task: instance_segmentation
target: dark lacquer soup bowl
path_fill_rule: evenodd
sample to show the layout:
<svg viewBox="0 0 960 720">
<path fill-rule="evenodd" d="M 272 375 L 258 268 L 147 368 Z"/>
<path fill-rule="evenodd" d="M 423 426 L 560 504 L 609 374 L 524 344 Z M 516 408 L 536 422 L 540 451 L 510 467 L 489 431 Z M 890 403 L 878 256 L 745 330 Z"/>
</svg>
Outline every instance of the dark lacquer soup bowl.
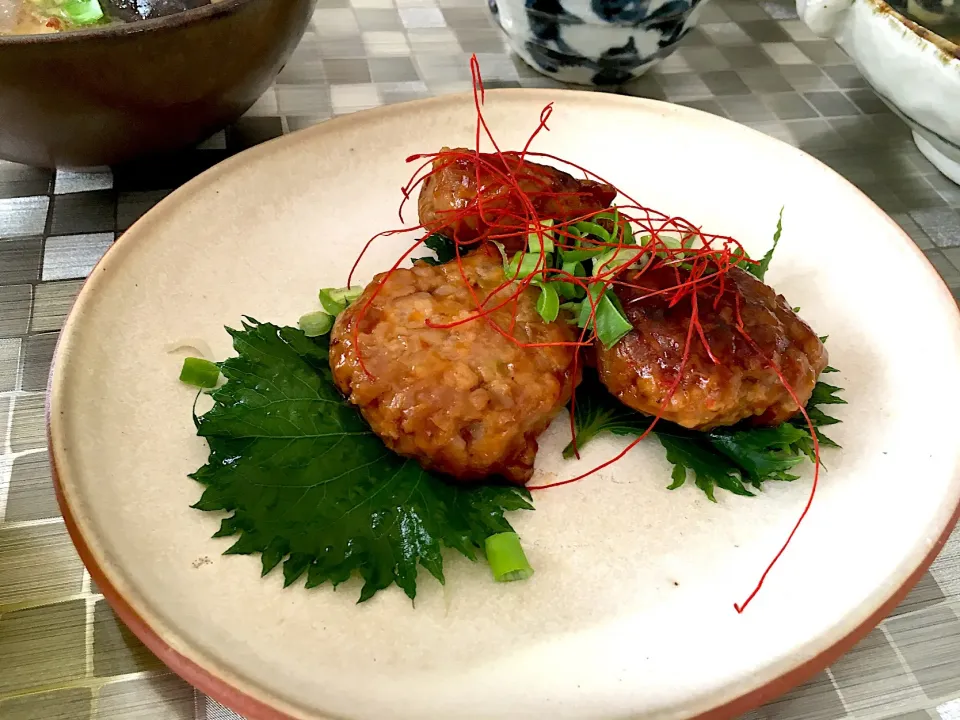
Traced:
<svg viewBox="0 0 960 720">
<path fill-rule="evenodd" d="M 309 22 L 316 0 L 226 0 L 162 17 L 48 34 L 0 36 L 0 158 L 36 166 L 77 168 L 117 164 L 139 156 L 173 150 L 201 140 L 241 116 L 270 85 L 301 38 Z"/>
</svg>

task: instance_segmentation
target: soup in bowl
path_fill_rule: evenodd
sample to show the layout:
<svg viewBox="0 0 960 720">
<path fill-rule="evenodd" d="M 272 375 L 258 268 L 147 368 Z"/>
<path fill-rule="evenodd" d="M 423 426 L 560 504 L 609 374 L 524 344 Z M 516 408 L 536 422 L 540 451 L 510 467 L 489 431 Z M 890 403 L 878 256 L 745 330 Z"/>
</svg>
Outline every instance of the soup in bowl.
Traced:
<svg viewBox="0 0 960 720">
<path fill-rule="evenodd" d="M 13 35 L 46 34 L 97 27 L 117 23 L 125 23 L 167 16 L 206 5 L 214 4 L 222 0 L 0 0 L 0 34 Z"/>
<path fill-rule="evenodd" d="M 956 0 L 890 0 L 890 5 L 906 17 L 922 26 L 955 45 L 960 44 L 960 3 Z"/>
<path fill-rule="evenodd" d="M 127 23 L 167 16 L 208 5 L 215 4 L 223 0 L 0 0 L 0 35 L 49 34 L 73 30 L 86 29 L 118 23 Z"/>
<path fill-rule="evenodd" d="M 309 26 L 316 0 L 0 0 L 0 159 L 46 167 L 77 168 L 117 164 L 142 156 L 178 149 L 199 141 L 240 117 L 267 90 Z"/>
</svg>

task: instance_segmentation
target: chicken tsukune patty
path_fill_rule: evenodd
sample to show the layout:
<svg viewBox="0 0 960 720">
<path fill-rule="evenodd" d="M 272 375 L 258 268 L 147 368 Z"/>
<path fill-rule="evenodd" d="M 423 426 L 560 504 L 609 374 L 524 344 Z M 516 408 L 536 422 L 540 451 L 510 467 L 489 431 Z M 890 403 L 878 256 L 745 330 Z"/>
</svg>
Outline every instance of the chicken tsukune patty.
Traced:
<svg viewBox="0 0 960 720">
<path fill-rule="evenodd" d="M 455 261 L 438 267 L 418 262 L 413 268 L 394 270 L 366 308 L 383 275 L 376 276 L 360 297 L 339 316 L 331 335 L 330 362 L 336 385 L 360 410 L 375 433 L 395 452 L 416 459 L 424 466 L 465 482 L 497 475 L 520 484 L 532 477 L 538 437 L 569 399 L 578 377 L 573 347 L 525 347 L 506 338 L 481 317 L 448 329 L 427 326 L 452 322 L 476 314 L 476 302 Z M 536 311 L 537 292 L 527 288 L 516 302 L 492 313 L 493 320 L 509 331 L 513 316 L 512 336 L 522 343 L 575 342 L 574 331 L 563 320 L 547 324 Z M 497 250 L 485 246 L 461 260 L 470 287 L 481 302 L 504 282 L 504 270 Z M 491 304 L 508 295 L 512 289 L 492 297 Z M 354 327 L 360 322 L 355 345 Z"/>
<path fill-rule="evenodd" d="M 815 333 L 774 290 L 738 267 L 728 270 L 721 294 L 718 287 L 702 287 L 697 294 L 698 318 L 715 363 L 697 332 L 691 337 L 688 360 L 680 372 L 693 310 L 690 293 L 671 308 L 672 293 L 649 295 L 676 286 L 690 277 L 686 270 L 659 265 L 623 279 L 640 287 L 617 286 L 616 293 L 634 329 L 610 350 L 598 345 L 597 360 L 600 377 L 608 389 L 626 405 L 644 413 L 656 415 L 690 429 L 705 430 L 746 421 L 762 426 L 777 426 L 800 411 L 770 363 L 774 362 L 802 405 L 808 402 L 819 374 L 827 365 L 827 352 Z M 660 409 L 679 375 L 679 385 L 661 414 Z M 744 332 L 737 328 L 737 304 Z"/>
<path fill-rule="evenodd" d="M 485 233 L 503 242 L 509 250 L 521 249 L 526 243 L 529 211 L 522 203 L 517 188 L 499 174 L 509 169 L 541 220 L 569 221 L 595 214 L 609 207 L 618 191 L 611 185 L 587 179 L 580 179 L 553 167 L 527 161 L 517 152 L 504 152 L 502 158 L 496 154 L 481 154 L 478 161 L 470 150 L 460 148 L 451 152 L 463 153 L 464 157 L 437 157 L 433 164 L 433 172 L 423 184 L 418 201 L 419 220 L 427 229 L 467 243 Z M 467 208 L 474 208 L 469 212 L 458 216 Z M 477 205 L 478 189 L 482 204 Z M 479 185 L 477 176 L 479 163 Z"/>
</svg>

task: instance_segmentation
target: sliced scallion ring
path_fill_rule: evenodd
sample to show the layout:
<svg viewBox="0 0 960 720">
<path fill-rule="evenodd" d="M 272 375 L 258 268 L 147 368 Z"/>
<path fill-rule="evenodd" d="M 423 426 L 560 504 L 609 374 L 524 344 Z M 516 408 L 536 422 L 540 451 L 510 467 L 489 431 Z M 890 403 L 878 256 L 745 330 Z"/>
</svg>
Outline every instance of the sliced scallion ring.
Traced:
<svg viewBox="0 0 960 720">
<path fill-rule="evenodd" d="M 542 255 L 539 253 L 523 253 L 517 252 L 510 261 L 505 269 L 505 274 L 508 279 L 517 280 L 525 278 L 537 271 L 544 268 Z"/>
<path fill-rule="evenodd" d="M 358 287 L 352 288 L 323 288 L 318 293 L 319 300 L 323 308 L 326 313 L 335 316 L 344 310 L 347 306 L 358 298 L 362 292 L 362 288 Z"/>
<path fill-rule="evenodd" d="M 331 331 L 334 323 L 334 316 L 321 311 L 315 311 L 301 316 L 298 322 L 300 328 L 307 337 L 317 337 L 325 335 Z"/>
<path fill-rule="evenodd" d="M 591 284 L 588 288 L 588 296 L 581 302 L 580 311 L 578 318 L 578 326 L 582 328 L 587 326 L 591 321 L 591 314 L 595 306 L 599 309 L 599 303 L 600 297 L 605 293 L 605 287 L 603 283 L 598 282 Z"/>
<path fill-rule="evenodd" d="M 594 246 L 592 247 L 580 248 L 572 250 L 567 250 L 561 249 L 561 254 L 563 262 L 582 262 L 593 258 L 605 252 L 606 248 L 602 246 Z"/>
<path fill-rule="evenodd" d="M 558 292 L 563 299 L 569 300 L 580 299 L 583 295 L 583 289 L 579 286 L 572 282 L 566 281 L 557 281 L 556 283 Z M 586 272 L 581 262 L 577 261 L 563 261 L 561 268 L 564 272 L 575 277 L 586 277 Z"/>
<path fill-rule="evenodd" d="M 595 334 L 606 349 L 612 348 L 621 339 L 634 328 L 625 316 L 622 310 L 613 299 L 613 294 L 607 291 L 601 298 L 597 305 L 595 317 Z"/>
<path fill-rule="evenodd" d="M 593 264 L 593 275 L 595 276 L 613 271 L 620 267 L 634 263 L 644 254 L 644 250 L 638 247 L 622 248 L 614 248 L 595 258 Z"/>
<path fill-rule="evenodd" d="M 610 243 L 611 239 L 610 235 L 605 228 L 596 223 L 588 221 L 581 221 L 574 226 L 580 231 L 581 235 L 590 235 L 604 243 Z"/>
<path fill-rule="evenodd" d="M 507 582 L 528 579 L 534 572 L 526 557 L 518 536 L 515 532 L 504 532 L 488 536 L 485 541 L 485 552 L 495 580 L 499 582 Z"/>
<path fill-rule="evenodd" d="M 548 323 L 552 323 L 556 320 L 559 313 L 559 296 L 556 287 L 556 283 L 549 282 L 540 284 L 541 292 L 536 305 L 536 309 L 544 321 Z"/>
<path fill-rule="evenodd" d="M 552 253 L 554 250 L 553 233 L 550 229 L 554 224 L 554 220 L 550 219 L 540 220 L 539 229 L 536 225 L 531 225 L 527 236 L 528 240 L 528 250 L 532 253 Z"/>
<path fill-rule="evenodd" d="M 215 387 L 219 381 L 220 375 L 220 369 L 216 364 L 206 359 L 193 357 L 189 357 L 184 360 L 179 379 L 186 384 L 196 387 L 206 389 Z"/>
</svg>

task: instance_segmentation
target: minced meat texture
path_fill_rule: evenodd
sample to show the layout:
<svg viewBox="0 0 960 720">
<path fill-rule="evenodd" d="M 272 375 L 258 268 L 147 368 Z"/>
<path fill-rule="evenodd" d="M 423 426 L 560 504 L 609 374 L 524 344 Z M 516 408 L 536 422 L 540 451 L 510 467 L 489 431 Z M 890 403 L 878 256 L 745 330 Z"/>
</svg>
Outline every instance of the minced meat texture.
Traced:
<svg viewBox="0 0 960 720">
<path fill-rule="evenodd" d="M 458 213 L 476 203 L 478 193 L 477 170 L 478 164 L 475 158 L 440 156 L 433 163 L 433 172 L 423 184 L 418 202 L 419 220 L 428 231 L 440 233 L 464 243 L 473 241 L 482 235 L 505 243 L 510 251 L 520 249 L 525 245 L 529 214 L 522 204 L 517 189 L 480 163 L 479 185 L 482 196 L 482 213 L 475 209 L 462 218 L 456 218 Z M 517 178 L 517 185 L 528 195 L 539 218 L 566 222 L 597 213 L 609 207 L 618 193 L 613 186 L 591 180 L 581 180 L 553 167 L 526 161 L 517 152 L 505 152 L 502 159 L 497 154 L 480 154 L 480 160 L 503 172 L 507 165 Z M 442 152 L 455 152 L 471 154 L 471 150 L 443 148 Z"/>
<path fill-rule="evenodd" d="M 676 390 L 661 417 L 690 429 L 705 430 L 746 421 L 759 426 L 777 426 L 800 411 L 769 363 L 775 363 L 803 405 L 808 402 L 819 374 L 827 366 L 827 352 L 815 333 L 774 290 L 746 272 L 733 267 L 726 276 L 724 292 L 706 286 L 698 291 L 698 318 L 716 363 L 711 360 L 698 333 L 691 338 L 689 356 Z M 626 405 L 644 413 L 656 416 L 679 374 L 692 313 L 691 294 L 670 308 L 671 293 L 649 296 L 651 292 L 671 288 L 690 277 L 686 270 L 658 265 L 623 279 L 644 288 L 616 287 L 616 292 L 634 329 L 610 350 L 597 346 L 598 372 L 608 389 Z M 744 331 L 758 347 L 754 348 L 737 328 L 736 314 L 737 294 Z"/>
<path fill-rule="evenodd" d="M 360 317 L 383 275 L 376 276 L 360 297 L 339 316 L 331 334 L 330 361 L 335 383 L 360 410 L 371 427 L 390 449 L 461 481 L 477 481 L 496 474 L 519 484 L 531 478 L 540 434 L 567 403 L 580 376 L 575 370 L 575 347 L 523 347 L 500 334 L 481 317 L 449 329 L 428 327 L 427 320 L 440 325 L 476 314 L 476 303 L 455 261 L 437 267 L 418 262 L 413 268 L 393 271 Z M 536 312 L 537 291 L 527 288 L 516 302 L 492 313 L 492 319 L 508 330 L 515 314 L 512 336 L 523 343 L 575 342 L 576 336 L 564 319 L 548 324 Z M 505 281 L 502 263 L 496 250 L 487 245 L 461 260 L 470 286 L 481 301 Z M 359 317 L 359 346 L 366 373 L 358 360 L 353 332 Z M 512 289 L 494 297 L 493 304 L 509 294 Z"/>
</svg>

